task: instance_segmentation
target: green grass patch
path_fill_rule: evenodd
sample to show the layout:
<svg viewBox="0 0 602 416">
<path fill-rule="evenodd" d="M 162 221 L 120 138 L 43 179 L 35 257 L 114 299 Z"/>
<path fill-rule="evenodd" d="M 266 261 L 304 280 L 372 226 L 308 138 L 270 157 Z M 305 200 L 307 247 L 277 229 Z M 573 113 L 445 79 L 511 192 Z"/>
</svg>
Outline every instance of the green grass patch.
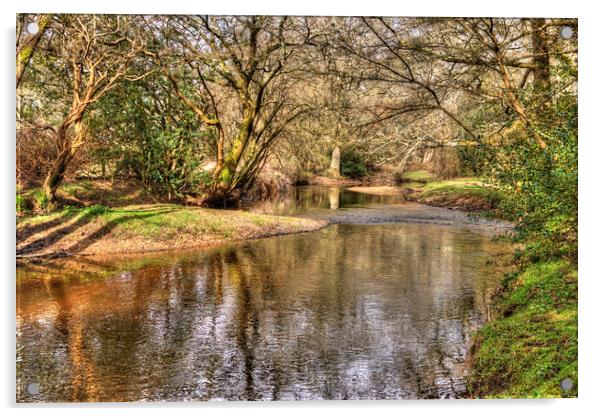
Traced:
<svg viewBox="0 0 602 416">
<path fill-rule="evenodd" d="M 503 291 L 497 300 L 496 318 L 476 333 L 472 353 L 472 369 L 468 384 L 470 394 L 476 397 L 510 398 L 563 397 L 577 397 L 577 269 L 571 264 L 564 261 L 536 263 L 521 273 L 510 276 L 504 281 Z M 561 389 L 560 384 L 565 377 L 574 381 L 574 388 L 567 392 Z"/>
<path fill-rule="evenodd" d="M 17 189 L 17 213 L 22 213 L 20 214 L 35 212 L 42 212 L 46 210 L 48 206 L 49 201 L 44 191 L 40 188 L 33 188 L 23 191 Z"/>
<path fill-rule="evenodd" d="M 404 172 L 401 176 L 402 182 L 412 182 L 427 183 L 436 180 L 435 176 L 431 173 L 425 170 L 418 170 L 416 171 L 412 171 Z"/>
<path fill-rule="evenodd" d="M 469 182 L 459 181 L 441 181 L 425 185 L 421 197 L 425 198 L 439 195 L 440 196 L 466 197 L 473 196 L 493 200 L 499 200 L 501 196 L 500 192 L 494 189 L 486 187 L 482 185 Z"/>
<path fill-rule="evenodd" d="M 96 227 L 110 226 L 111 232 L 116 238 L 142 237 L 157 240 L 169 240 L 181 234 L 192 235 L 209 234 L 219 238 L 228 239 L 243 231 L 266 229 L 281 225 L 294 229 L 304 220 L 299 219 L 255 214 L 239 211 L 232 211 L 181 206 L 176 204 L 157 204 L 153 205 L 114 208 L 98 205 L 83 208 L 79 207 L 67 207 L 60 211 L 18 219 L 18 227 L 25 227 L 38 224 L 60 221 L 73 221 L 94 222 Z"/>
<path fill-rule="evenodd" d="M 29 212 L 31 209 L 31 207 L 28 200 L 19 193 L 17 191 L 16 198 L 16 212 L 17 214 L 21 214 Z"/>
<path fill-rule="evenodd" d="M 48 206 L 49 201 L 47 196 L 45 192 L 43 190 L 39 189 L 35 189 L 32 193 L 33 200 L 35 203 L 35 207 L 40 210 L 45 210 Z"/>
<path fill-rule="evenodd" d="M 57 189 L 57 196 L 59 200 L 59 204 L 66 204 L 70 205 L 77 204 L 81 206 L 95 204 L 107 205 L 113 207 L 154 202 L 154 199 L 149 198 L 140 187 L 135 184 L 126 184 L 117 181 L 114 185 L 107 181 L 80 180 L 76 182 L 64 183 Z M 44 213 L 48 207 L 48 199 L 40 187 L 23 190 L 17 190 L 17 211 L 21 216 L 28 215 L 34 215 Z"/>
<path fill-rule="evenodd" d="M 494 215 L 497 208 L 506 197 L 503 192 L 486 185 L 477 178 L 458 178 L 458 179 L 439 181 L 433 181 L 425 184 L 417 189 L 420 193 L 415 196 L 415 200 L 422 203 L 432 205 L 456 208 L 474 211 L 491 211 Z"/>
<path fill-rule="evenodd" d="M 95 197 L 97 193 L 95 189 L 94 185 L 91 181 L 87 180 L 83 180 L 73 183 L 66 183 L 60 186 L 59 191 L 67 195 L 72 197 L 77 198 L 87 199 Z"/>
</svg>

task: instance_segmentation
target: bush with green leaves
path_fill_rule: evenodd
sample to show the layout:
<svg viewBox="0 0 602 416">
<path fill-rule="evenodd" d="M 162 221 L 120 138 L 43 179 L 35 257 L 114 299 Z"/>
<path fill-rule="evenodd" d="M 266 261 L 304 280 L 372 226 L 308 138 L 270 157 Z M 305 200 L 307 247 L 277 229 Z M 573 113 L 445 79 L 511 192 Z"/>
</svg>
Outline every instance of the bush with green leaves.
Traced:
<svg viewBox="0 0 602 416">
<path fill-rule="evenodd" d="M 492 145 L 483 144 L 471 150 L 475 168 L 487 174 L 492 182 L 510 194 L 510 198 L 505 199 L 500 207 L 504 216 L 517 223 L 515 239 L 523 244 L 522 259 L 525 263 L 556 258 L 564 258 L 575 262 L 577 257 L 578 169 L 577 101 L 575 96 L 567 93 L 559 97 L 554 104 L 540 109 L 536 123 L 530 128 L 516 129 L 505 138 L 503 142 Z M 547 143 L 547 147 L 543 150 L 534 139 L 535 133 Z"/>
<path fill-rule="evenodd" d="M 134 176 L 141 180 L 149 192 L 164 196 L 169 200 L 182 198 L 185 194 L 197 194 L 211 182 L 211 174 L 202 169 L 202 164 L 210 153 L 209 144 L 215 141 L 210 131 L 199 124 L 196 116 L 177 99 L 170 90 L 166 81 L 160 78 L 148 78 L 144 82 L 132 83 L 124 83 L 113 91 L 100 103 L 95 121 L 94 151 L 97 159 L 102 162 L 102 171 L 107 164 L 113 166 L 113 175 L 129 177 Z"/>
<path fill-rule="evenodd" d="M 367 175 L 369 172 L 369 167 L 364 158 L 361 154 L 353 149 L 345 149 L 341 154 L 341 165 L 340 167 L 341 175 L 355 179 L 357 179 Z"/>
<path fill-rule="evenodd" d="M 198 139 L 197 134 L 182 128 L 174 127 L 160 132 L 156 135 L 147 138 L 146 143 L 132 158 L 137 164 L 137 168 L 144 184 L 159 193 L 166 193 L 170 199 L 174 197 L 180 197 L 184 194 L 194 194 L 201 188 L 210 184 L 212 178 L 209 172 L 204 171 L 201 166 L 202 159 L 198 153 L 196 143 Z"/>
</svg>

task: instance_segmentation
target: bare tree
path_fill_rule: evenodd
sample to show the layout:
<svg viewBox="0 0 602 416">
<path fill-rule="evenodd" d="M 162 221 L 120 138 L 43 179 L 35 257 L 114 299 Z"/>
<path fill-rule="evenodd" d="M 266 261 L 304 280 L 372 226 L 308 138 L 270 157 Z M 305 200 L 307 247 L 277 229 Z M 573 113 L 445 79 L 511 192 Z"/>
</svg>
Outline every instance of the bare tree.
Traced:
<svg viewBox="0 0 602 416">
<path fill-rule="evenodd" d="M 201 122 L 215 129 L 215 167 L 213 171 L 213 182 L 208 199 L 218 201 L 228 200 L 233 193 L 243 193 L 250 187 L 266 161 L 273 143 L 286 132 L 287 125 L 304 113 L 306 109 L 291 100 L 290 93 L 294 80 L 287 75 L 296 70 L 294 61 L 295 53 L 307 40 L 309 35 L 301 20 L 287 17 L 216 17 L 200 16 L 190 17 L 178 16 L 165 20 L 155 21 L 155 40 L 159 42 L 159 37 L 171 46 L 168 51 L 162 48 L 155 50 L 154 56 L 173 86 L 175 93 L 198 117 Z"/>
<path fill-rule="evenodd" d="M 88 127 L 85 117 L 92 105 L 124 79 L 131 80 L 139 79 L 142 75 L 134 75 L 130 70 L 133 61 L 140 53 L 144 46 L 143 39 L 134 31 L 128 29 L 130 18 L 125 16 L 64 15 L 57 17 L 57 22 L 53 30 L 60 32 L 53 49 L 56 53 L 53 65 L 58 74 L 66 78 L 70 100 L 59 124 L 54 130 L 58 155 L 43 184 L 43 189 L 51 205 L 55 203 L 56 192 L 63 180 L 68 165 L 86 138 Z"/>
<path fill-rule="evenodd" d="M 504 129 L 514 126 L 517 121 L 530 128 L 532 137 L 542 150 L 547 147 L 545 139 L 533 124 L 536 114 L 554 95 L 571 86 L 570 84 L 557 86 L 553 91 L 550 70 L 551 51 L 559 46 L 552 42 L 548 32 L 553 31 L 558 39 L 559 26 L 567 24 L 574 25 L 575 21 L 554 19 L 466 18 L 468 19 L 430 19 L 422 21 L 421 26 L 428 35 L 425 40 L 415 46 L 440 65 L 448 64 L 448 85 L 465 93 L 467 97 L 472 97 L 482 105 L 489 102 L 501 109 L 498 113 L 498 120 L 491 120 L 491 128 L 498 122 L 502 127 L 486 129 L 484 135 L 499 134 Z M 575 45 L 572 39 L 564 48 Z"/>
</svg>

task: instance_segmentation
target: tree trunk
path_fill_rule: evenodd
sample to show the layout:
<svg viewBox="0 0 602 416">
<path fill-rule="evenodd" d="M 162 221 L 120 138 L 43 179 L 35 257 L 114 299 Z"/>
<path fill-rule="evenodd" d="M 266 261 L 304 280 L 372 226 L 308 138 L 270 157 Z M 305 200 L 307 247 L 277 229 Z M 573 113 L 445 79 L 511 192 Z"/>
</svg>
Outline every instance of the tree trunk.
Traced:
<svg viewBox="0 0 602 416">
<path fill-rule="evenodd" d="M 340 177 L 341 152 L 340 148 L 337 144 L 332 152 L 330 169 L 329 172 L 332 177 L 336 178 Z"/>
<path fill-rule="evenodd" d="M 73 156 L 73 154 L 70 148 L 67 148 L 60 152 L 56 160 L 46 178 L 43 185 L 43 190 L 48 202 L 48 209 L 52 210 L 56 208 L 56 193 L 59 187 L 63 182 L 66 170 L 69 163 Z"/>
<path fill-rule="evenodd" d="M 39 16 L 38 23 L 38 32 L 35 34 L 31 34 L 23 41 L 22 45 L 19 45 L 17 50 L 16 69 L 16 87 L 18 88 L 26 69 L 29 64 L 32 57 L 52 18 L 52 14 L 44 14 Z"/>
<path fill-rule="evenodd" d="M 545 29 L 546 20 L 541 18 L 529 20 L 532 32 L 531 37 L 533 52 L 533 63 L 535 67 L 533 71 L 534 79 L 534 87 L 536 95 L 538 95 L 540 99 L 544 99 L 549 96 L 551 87 L 550 76 L 550 66 L 547 36 Z"/>
</svg>

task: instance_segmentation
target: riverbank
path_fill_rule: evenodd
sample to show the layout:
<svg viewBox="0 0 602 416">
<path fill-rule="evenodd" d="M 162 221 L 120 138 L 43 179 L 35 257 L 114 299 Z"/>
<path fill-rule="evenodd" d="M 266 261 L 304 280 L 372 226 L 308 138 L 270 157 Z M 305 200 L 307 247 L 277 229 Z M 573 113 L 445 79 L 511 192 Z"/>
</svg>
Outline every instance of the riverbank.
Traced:
<svg viewBox="0 0 602 416">
<path fill-rule="evenodd" d="M 336 199 L 345 209 L 329 209 L 319 203 L 330 195 L 331 187 L 302 199 L 322 207 L 309 218 L 293 217 L 155 203 L 117 206 L 130 198 L 112 196 L 113 206 L 68 207 L 56 213 L 24 217 L 17 219 L 17 262 L 31 263 L 20 270 L 60 263 L 52 269 L 40 271 L 45 275 L 65 276 L 65 261 L 83 261 L 82 257 L 72 257 L 63 261 L 38 263 L 48 258 L 67 257 L 78 254 L 87 255 L 119 254 L 122 259 L 130 254 L 215 246 L 222 243 L 316 230 L 330 224 L 414 223 L 426 227 L 433 224 L 472 227 L 483 225 L 497 235 L 512 228 L 512 224 L 485 218 L 477 219 L 459 209 L 455 211 L 412 203 L 402 203 L 408 193 L 420 201 L 419 195 L 461 195 L 466 192 L 486 199 L 490 191 L 474 179 L 463 178 L 454 180 L 405 183 L 401 186 L 353 186 L 346 189 L 335 189 Z M 473 397 L 554 397 L 576 395 L 576 390 L 565 392 L 560 390 L 560 380 L 567 378 L 577 380 L 576 341 L 577 334 L 576 305 L 576 270 L 566 263 L 533 264 L 522 273 L 508 277 L 489 304 L 491 321 L 474 335 L 469 360 L 471 371 L 468 380 L 469 394 Z M 354 206 L 354 196 L 345 191 L 376 195 L 401 196 L 392 202 L 379 202 L 369 207 Z M 87 274 L 94 276 L 114 272 L 114 268 L 106 270 L 88 257 L 86 266 L 73 265 L 75 275 Z M 132 259 L 129 268 L 136 269 L 139 264 L 157 261 L 156 256 Z M 85 200 L 84 186 L 78 185 L 78 200 Z M 473 202 L 469 211 L 484 207 Z M 300 198 L 291 198 L 297 204 Z M 362 203 L 369 203 L 361 196 Z"/>
<path fill-rule="evenodd" d="M 456 179 L 435 181 L 424 183 L 418 183 L 418 186 L 410 186 L 411 192 L 407 195 L 407 199 L 423 204 L 467 211 L 491 211 L 496 209 L 499 205 L 503 197 L 502 193 L 495 189 L 489 187 L 480 180 L 476 178 L 458 178 Z"/>
<path fill-rule="evenodd" d="M 138 253 L 198 247 L 207 247 L 226 242 L 252 239 L 317 230 L 327 225 L 324 221 L 301 218 L 256 214 L 240 211 L 211 209 L 170 204 L 146 204 L 111 208 L 100 205 L 82 208 L 70 207 L 58 212 L 19 219 L 17 223 L 17 259 L 21 261 L 69 256 L 74 255 Z"/>
<path fill-rule="evenodd" d="M 569 262 L 558 260 L 531 264 L 521 272 L 510 275 L 503 281 L 499 293 L 492 302 L 494 313 L 493 319 L 476 333 L 470 353 L 470 376 L 468 380 L 468 390 L 471 397 L 492 398 L 534 398 L 577 397 L 578 363 L 577 276 L 577 268 Z M 570 388 L 566 391 L 561 385 L 564 379 Z"/>
<path fill-rule="evenodd" d="M 137 184 L 115 181 L 100 180 L 90 181 L 85 180 L 62 185 L 58 195 L 64 207 L 60 212 L 44 213 L 44 201 L 40 198 L 36 189 L 20 193 L 21 207 L 17 211 L 17 258 L 21 261 L 60 257 L 74 255 L 140 253 L 156 251 L 210 246 L 230 241 L 243 240 L 316 230 L 327 225 L 327 220 L 259 214 L 240 211 L 212 209 L 165 203 L 154 200 Z M 443 182 L 423 183 L 418 187 L 382 185 L 388 181 L 381 176 L 368 178 L 365 182 L 342 178 L 329 180 L 339 185 L 345 183 L 350 191 L 378 195 L 391 195 L 402 194 L 408 199 L 423 202 L 421 198 L 414 199 L 414 195 L 426 191 L 436 195 L 441 190 L 448 192 L 451 186 L 447 182 L 445 187 L 437 186 Z M 466 186 L 465 181 L 458 180 L 452 183 Z M 427 205 L 439 205 L 428 199 Z M 316 178 L 318 182 L 329 178 Z M 478 192 L 476 184 L 473 189 Z"/>
<path fill-rule="evenodd" d="M 388 185 L 374 186 L 356 185 L 346 188 L 350 191 L 375 195 L 388 195 L 403 194 L 406 200 L 416 202 L 427 205 L 471 212 L 495 211 L 504 197 L 502 193 L 486 185 L 477 178 L 458 178 L 449 180 L 438 180 L 403 182 L 399 185 Z"/>
</svg>

